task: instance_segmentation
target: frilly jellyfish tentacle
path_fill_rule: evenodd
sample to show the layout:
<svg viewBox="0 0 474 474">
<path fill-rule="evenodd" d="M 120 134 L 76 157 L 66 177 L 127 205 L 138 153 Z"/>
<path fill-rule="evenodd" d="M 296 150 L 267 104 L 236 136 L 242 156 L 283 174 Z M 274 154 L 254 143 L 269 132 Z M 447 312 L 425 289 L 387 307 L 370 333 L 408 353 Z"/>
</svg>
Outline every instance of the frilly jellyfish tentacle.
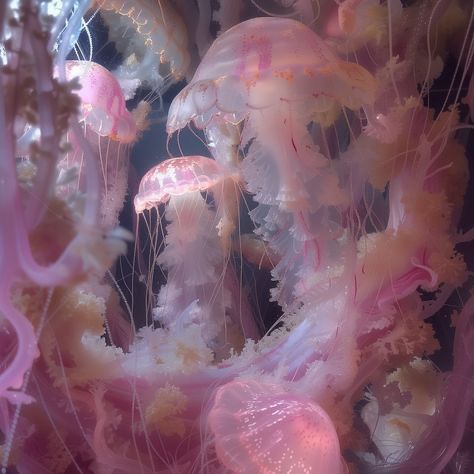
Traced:
<svg viewBox="0 0 474 474">
<path fill-rule="evenodd" d="M 59 138 L 64 130 L 65 124 L 58 121 L 58 105 L 66 105 L 63 97 L 54 97 L 53 92 L 59 90 L 50 74 L 52 69 L 52 61 L 48 53 L 33 35 L 40 33 L 42 27 L 34 15 L 29 14 L 26 18 L 24 29 L 26 40 L 30 46 L 32 55 L 36 58 L 34 70 L 34 76 L 37 88 L 36 96 L 38 103 L 38 121 L 40 136 L 37 152 L 36 161 L 37 170 L 32 189 L 28 195 L 28 199 L 25 205 L 25 223 L 30 230 L 36 226 L 41 219 L 46 208 L 48 199 L 51 195 L 54 185 L 56 158 L 59 154 L 60 148 Z"/>
</svg>

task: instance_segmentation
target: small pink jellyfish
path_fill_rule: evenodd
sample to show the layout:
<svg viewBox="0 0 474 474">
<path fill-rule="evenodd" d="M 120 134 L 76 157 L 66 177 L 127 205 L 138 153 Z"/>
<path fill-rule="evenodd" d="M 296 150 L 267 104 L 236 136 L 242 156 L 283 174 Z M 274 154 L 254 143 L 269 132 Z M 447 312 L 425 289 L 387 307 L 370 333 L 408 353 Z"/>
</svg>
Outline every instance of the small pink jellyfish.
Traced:
<svg viewBox="0 0 474 474">
<path fill-rule="evenodd" d="M 329 474 L 342 474 L 347 471 L 340 452 L 339 440 L 332 421 L 322 408 L 307 398 L 284 390 L 281 386 L 262 383 L 252 380 L 235 380 L 224 385 L 218 389 L 208 420 L 210 428 L 214 436 L 217 455 L 223 464 L 234 473 L 275 474 L 295 474 L 315 472 Z"/>
<path fill-rule="evenodd" d="M 84 138 L 88 143 L 98 164 L 101 178 L 100 189 L 100 221 L 102 230 L 109 231 L 118 226 L 118 217 L 125 199 L 128 181 L 128 172 L 130 145 L 137 139 L 144 126 L 149 108 L 149 104 L 143 101 L 131 113 L 127 110 L 123 93 L 115 77 L 104 66 L 88 61 L 65 61 L 66 76 L 69 80 L 77 78 L 81 87 L 76 93 L 81 100 L 79 122 L 83 124 Z M 60 175 L 58 193 L 63 199 L 85 190 L 84 156 L 82 147 L 76 135 L 70 131 L 68 137 L 72 149 L 58 164 Z"/>
<path fill-rule="evenodd" d="M 171 196 L 177 196 L 196 191 L 203 192 L 213 188 L 224 180 L 222 167 L 215 161 L 201 156 L 186 157 L 174 158 L 167 160 L 152 168 L 147 172 L 140 182 L 139 191 L 134 200 L 135 212 L 140 213 L 147 209 L 151 209 L 160 203 L 165 203 L 169 200 Z M 228 176 L 235 181 L 238 179 L 238 175 Z"/>
<path fill-rule="evenodd" d="M 134 201 L 136 213 L 167 203 L 165 216 L 167 221 L 165 248 L 156 261 L 168 271 L 167 283 L 161 289 L 158 296 L 158 306 L 154 309 L 155 318 L 168 328 L 175 329 L 192 324 L 199 324 L 205 341 L 218 353 L 221 339 L 225 338 L 226 326 L 231 325 L 238 327 L 245 337 L 258 337 L 258 332 L 249 308 L 243 303 L 236 300 L 238 281 L 232 267 L 228 262 L 232 234 L 237 216 L 239 199 L 238 176 L 229 172 L 214 160 L 200 156 L 190 156 L 166 160 L 147 172 L 140 183 L 139 192 Z M 185 309 L 198 302 L 198 310 L 193 312 L 192 321 L 182 321 L 175 315 L 191 313 Z M 211 208 L 200 193 L 212 193 L 215 209 Z"/>
</svg>

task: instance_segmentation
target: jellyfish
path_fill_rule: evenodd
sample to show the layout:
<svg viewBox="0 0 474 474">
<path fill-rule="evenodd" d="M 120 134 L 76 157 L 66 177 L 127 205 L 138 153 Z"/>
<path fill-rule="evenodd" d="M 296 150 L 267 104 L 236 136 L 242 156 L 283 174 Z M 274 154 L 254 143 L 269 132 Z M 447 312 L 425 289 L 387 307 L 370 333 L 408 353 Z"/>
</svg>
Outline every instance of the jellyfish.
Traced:
<svg viewBox="0 0 474 474">
<path fill-rule="evenodd" d="M 274 384 L 267 384 L 252 380 L 236 380 L 218 388 L 209 417 L 210 428 L 216 438 L 216 451 L 226 467 L 234 473 L 254 472 L 259 474 L 270 473 L 310 473 L 317 466 L 319 472 L 341 474 L 347 472 L 341 456 L 338 437 L 331 420 L 322 408 L 301 396 L 295 395 Z"/>
<path fill-rule="evenodd" d="M 80 112 L 79 121 L 84 127 L 84 135 L 96 157 L 99 164 L 101 178 L 100 205 L 100 220 L 102 229 L 107 233 L 118 226 L 118 216 L 124 203 L 128 181 L 128 170 L 130 147 L 146 126 L 146 118 L 150 107 L 148 103 L 142 100 L 132 112 L 127 111 L 123 94 L 118 82 L 112 74 L 101 65 L 88 61 L 66 61 L 66 77 L 70 80 L 77 79 L 81 88 L 77 92 L 80 102 Z M 84 191 L 84 161 L 83 150 L 72 130 L 69 135 L 69 140 L 72 150 L 58 163 L 59 175 L 58 194 L 64 199 L 71 199 L 79 193 Z"/>
<path fill-rule="evenodd" d="M 164 249 L 155 262 L 167 269 L 167 282 L 160 290 L 154 312 L 156 318 L 163 326 L 176 331 L 191 324 L 198 324 L 207 344 L 216 351 L 220 343 L 225 345 L 225 335 L 237 331 L 243 332 L 244 338 L 257 338 L 258 331 L 247 304 L 239 304 L 235 297 L 238 293 L 237 278 L 229 261 L 230 239 L 234 229 L 239 199 L 238 176 L 228 172 L 214 160 L 200 156 L 191 156 L 167 160 L 149 170 L 140 183 L 139 191 L 134 201 L 136 213 L 166 203 L 167 232 Z M 192 321 L 177 320 L 176 315 L 183 314 L 194 301 L 198 307 Z M 201 193 L 210 193 L 214 199 L 215 210 L 210 209 Z"/>
<path fill-rule="evenodd" d="M 307 128 L 313 122 L 326 127 L 334 122 L 343 106 L 355 110 L 374 101 L 376 83 L 371 74 L 358 65 L 339 60 L 316 34 L 300 23 L 290 19 L 258 18 L 241 23 L 220 36 L 208 51 L 190 84 L 173 100 L 168 117 L 167 130 L 171 134 L 191 121 L 209 137 L 211 149 L 216 160 L 229 166 L 237 166 L 238 158 L 235 151 L 236 136 L 240 138 L 240 146 L 249 148 L 241 165 L 247 188 L 259 205 L 251 214 L 258 228 L 257 232 L 281 258 L 272 275 L 281 283 L 274 296 L 283 307 L 290 304 L 305 291 L 306 281 L 311 279 L 315 269 L 325 267 L 325 242 L 335 240 L 342 230 L 337 217 L 349 205 L 348 196 L 340 186 L 338 172 L 313 140 Z M 237 136 L 235 130 L 243 122 L 242 134 Z"/>
</svg>

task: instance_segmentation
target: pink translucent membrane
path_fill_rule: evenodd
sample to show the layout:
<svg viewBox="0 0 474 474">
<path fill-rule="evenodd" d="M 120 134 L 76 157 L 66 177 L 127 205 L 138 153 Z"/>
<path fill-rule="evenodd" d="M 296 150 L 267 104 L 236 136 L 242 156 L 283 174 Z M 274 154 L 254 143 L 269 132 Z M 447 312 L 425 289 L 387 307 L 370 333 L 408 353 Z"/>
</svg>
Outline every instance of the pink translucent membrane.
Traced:
<svg viewBox="0 0 474 474">
<path fill-rule="evenodd" d="M 137 132 L 135 122 L 130 112 L 126 109 L 124 97 L 118 81 L 108 70 L 99 64 L 87 61 L 66 61 L 66 76 L 68 80 L 78 78 L 82 87 L 77 93 L 82 103 L 81 109 L 82 113 L 80 118 L 98 134 L 125 143 L 134 142 Z"/>
<path fill-rule="evenodd" d="M 225 172 L 221 165 L 212 159 L 201 156 L 189 156 L 170 159 L 163 162 L 154 167 L 147 172 L 140 182 L 139 191 L 134 200 L 135 211 L 139 213 L 146 209 L 150 209 L 161 203 L 166 203 L 170 198 L 170 196 L 180 196 L 191 192 L 208 190 L 229 177 Z"/>
<path fill-rule="evenodd" d="M 192 120 L 201 128 L 205 127 L 216 113 L 222 114 L 222 118 L 235 123 L 243 119 L 253 110 L 274 106 L 284 101 L 300 103 L 300 108 L 308 112 L 323 112 L 331 109 L 335 102 L 356 110 L 363 105 L 373 103 L 376 92 L 376 81 L 370 73 L 357 64 L 339 60 L 320 37 L 302 23 L 289 19 L 263 17 L 242 22 L 221 35 L 213 44 L 199 66 L 191 82 L 175 99 L 170 107 L 167 128 L 169 134 L 183 127 Z"/>
<path fill-rule="evenodd" d="M 338 437 L 332 422 L 324 410 L 307 398 L 285 391 L 281 386 L 261 383 L 251 380 L 235 380 L 218 389 L 213 406 L 209 415 L 209 425 L 215 437 L 215 445 L 218 456 L 225 466 L 236 473 L 268 474 L 273 473 L 308 473 L 313 472 L 337 474 L 345 472 L 341 457 Z"/>
</svg>

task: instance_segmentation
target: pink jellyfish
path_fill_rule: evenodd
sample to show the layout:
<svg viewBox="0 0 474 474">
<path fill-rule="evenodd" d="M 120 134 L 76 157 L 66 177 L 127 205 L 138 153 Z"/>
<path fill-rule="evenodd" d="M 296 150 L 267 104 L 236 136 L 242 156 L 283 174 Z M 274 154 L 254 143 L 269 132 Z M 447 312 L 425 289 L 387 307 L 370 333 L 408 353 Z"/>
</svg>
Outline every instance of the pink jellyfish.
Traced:
<svg viewBox="0 0 474 474">
<path fill-rule="evenodd" d="M 348 471 L 341 456 L 338 437 L 331 419 L 322 408 L 307 398 L 284 390 L 281 386 L 259 382 L 254 380 L 241 380 L 237 379 L 224 385 L 217 390 L 214 403 L 209 414 L 209 426 L 214 436 L 217 454 L 226 467 L 236 474 L 252 473 L 259 474 L 291 474 L 316 472 L 330 474 L 342 474 Z"/>
<path fill-rule="evenodd" d="M 105 68 L 99 64 L 87 61 L 65 61 L 66 75 L 68 80 L 78 79 L 81 88 L 76 92 L 81 101 L 79 121 L 83 124 L 85 138 L 96 156 L 101 178 L 100 214 L 101 226 L 104 231 L 110 231 L 118 225 L 118 215 L 122 208 L 126 193 L 128 181 L 128 165 L 130 146 L 138 137 L 141 130 L 144 126 L 149 105 L 142 101 L 132 113 L 127 110 L 123 94 L 119 84 L 113 75 Z M 69 198 L 84 190 L 84 159 L 83 150 L 74 133 L 70 132 L 69 139 L 73 149 L 58 164 L 60 174 L 58 190 L 61 198 Z"/>
<path fill-rule="evenodd" d="M 231 235 L 234 229 L 239 199 L 238 176 L 228 172 L 214 160 L 200 156 L 191 156 L 166 160 L 147 172 L 140 183 L 139 192 L 134 201 L 136 213 L 167 203 L 165 217 L 168 222 L 165 248 L 156 261 L 167 269 L 167 282 L 159 292 L 155 317 L 166 327 L 175 330 L 190 324 L 199 324 L 205 341 L 217 352 L 222 351 L 219 345 L 227 331 L 243 331 L 245 338 L 259 336 L 249 309 L 245 303 L 239 303 L 238 281 L 228 260 Z M 180 320 L 177 315 L 191 313 L 185 309 L 196 302 L 198 307 L 193 313 L 193 321 Z M 211 193 L 215 209 L 211 209 L 200 193 Z"/>
<path fill-rule="evenodd" d="M 189 85 L 174 99 L 169 112 L 167 131 L 172 134 L 191 121 L 205 132 L 215 159 L 229 166 L 237 166 L 235 130 L 243 123 L 243 133 L 237 135 L 237 145 L 247 146 L 248 150 L 241 166 L 247 187 L 259 205 L 251 214 L 258 227 L 257 231 L 281 259 L 272 274 L 281 283 L 274 295 L 283 308 L 300 297 L 308 290 L 308 282 L 315 277 L 315 270 L 326 267 L 330 242 L 335 242 L 342 230 L 340 216 L 349 205 L 350 201 L 346 191 L 342 189 L 337 169 L 315 143 L 308 129 L 311 124 L 324 128 L 334 123 L 343 106 L 357 111 L 362 106 L 372 104 L 375 98 L 376 82 L 372 75 L 359 65 L 339 60 L 319 37 L 307 27 L 294 20 L 275 18 L 258 18 L 241 23 L 220 36 L 210 48 Z"/>
</svg>

